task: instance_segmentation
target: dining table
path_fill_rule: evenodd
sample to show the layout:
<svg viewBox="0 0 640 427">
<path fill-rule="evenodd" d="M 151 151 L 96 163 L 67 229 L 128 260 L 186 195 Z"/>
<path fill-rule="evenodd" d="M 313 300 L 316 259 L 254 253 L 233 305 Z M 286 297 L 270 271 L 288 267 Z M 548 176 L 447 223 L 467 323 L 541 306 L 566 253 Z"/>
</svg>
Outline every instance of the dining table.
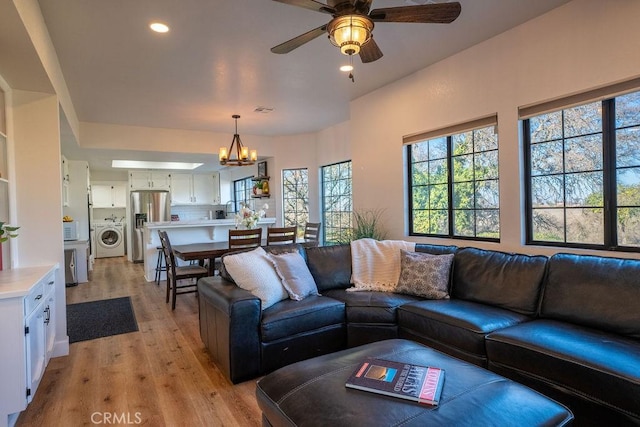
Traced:
<svg viewBox="0 0 640 427">
<path fill-rule="evenodd" d="M 210 276 L 213 276 L 215 271 L 215 258 L 219 258 L 226 253 L 235 249 L 230 249 L 228 241 L 220 241 L 216 242 L 195 243 L 171 246 L 176 257 L 184 261 L 197 261 L 202 264 L 206 260 L 208 260 L 208 271 Z"/>
<path fill-rule="evenodd" d="M 173 252 L 176 257 L 184 261 L 197 261 L 202 265 L 206 259 L 208 262 L 208 271 L 210 276 L 213 276 L 215 271 L 215 259 L 221 257 L 226 253 L 239 250 L 236 248 L 230 250 L 228 241 L 219 241 L 215 242 L 209 242 L 185 244 L 172 246 Z M 304 246 L 317 246 L 317 242 L 306 242 L 302 239 L 298 239 L 297 243 L 300 243 Z M 266 239 L 262 239 L 262 246 L 266 246 Z"/>
</svg>

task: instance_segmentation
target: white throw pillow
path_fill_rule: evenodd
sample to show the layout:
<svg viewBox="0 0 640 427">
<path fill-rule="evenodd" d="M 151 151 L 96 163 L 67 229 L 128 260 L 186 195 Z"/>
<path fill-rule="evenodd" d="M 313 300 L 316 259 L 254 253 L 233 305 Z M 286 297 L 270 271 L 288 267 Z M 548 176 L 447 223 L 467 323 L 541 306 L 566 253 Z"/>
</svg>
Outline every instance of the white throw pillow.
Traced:
<svg viewBox="0 0 640 427">
<path fill-rule="evenodd" d="M 288 298 L 288 294 L 275 270 L 273 263 L 263 248 L 259 247 L 251 251 L 226 256 L 223 258 L 224 266 L 228 273 L 233 279 L 237 286 L 250 292 L 262 301 L 262 311 L 280 301 Z"/>
</svg>

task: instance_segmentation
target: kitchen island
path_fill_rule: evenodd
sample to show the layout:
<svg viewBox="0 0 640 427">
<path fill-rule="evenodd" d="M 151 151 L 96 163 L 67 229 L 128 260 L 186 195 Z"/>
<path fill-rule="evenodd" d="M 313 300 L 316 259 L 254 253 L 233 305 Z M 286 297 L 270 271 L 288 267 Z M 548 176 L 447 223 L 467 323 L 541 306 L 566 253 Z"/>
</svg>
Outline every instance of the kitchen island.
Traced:
<svg viewBox="0 0 640 427">
<path fill-rule="evenodd" d="M 157 249 L 161 244 L 158 234 L 158 230 L 166 231 L 172 245 L 179 245 L 196 243 L 224 242 L 228 241 L 228 230 L 236 228 L 235 218 L 227 219 L 161 222 L 156 222 L 146 223 L 143 230 L 144 248 L 144 266 L 145 280 L 150 281 L 155 280 L 155 273 L 158 257 L 160 253 Z M 257 223 L 263 230 L 263 236 L 266 236 L 266 228 L 275 224 L 275 218 L 263 218 Z M 160 280 L 165 280 L 164 271 Z"/>
</svg>

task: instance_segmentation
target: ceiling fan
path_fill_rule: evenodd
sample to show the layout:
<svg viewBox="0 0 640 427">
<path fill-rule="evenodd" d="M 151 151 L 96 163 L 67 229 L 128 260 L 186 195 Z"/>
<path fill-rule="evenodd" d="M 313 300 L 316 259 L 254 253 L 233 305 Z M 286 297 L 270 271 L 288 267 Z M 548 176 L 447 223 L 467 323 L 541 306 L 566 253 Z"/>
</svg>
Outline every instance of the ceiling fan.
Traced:
<svg viewBox="0 0 640 427">
<path fill-rule="evenodd" d="M 332 43 L 341 49 L 342 53 L 350 56 L 358 54 L 363 63 L 373 62 L 381 58 L 383 54 L 373 38 L 372 33 L 374 22 L 423 23 L 451 23 L 460 15 L 461 7 L 460 2 L 432 3 L 421 5 L 384 8 L 370 10 L 372 0 L 328 0 L 327 5 L 314 0 L 273 0 L 278 2 L 296 6 L 332 15 L 333 19 L 329 22 L 276 46 L 271 49 L 272 53 L 285 54 L 295 49 L 327 32 Z"/>
</svg>

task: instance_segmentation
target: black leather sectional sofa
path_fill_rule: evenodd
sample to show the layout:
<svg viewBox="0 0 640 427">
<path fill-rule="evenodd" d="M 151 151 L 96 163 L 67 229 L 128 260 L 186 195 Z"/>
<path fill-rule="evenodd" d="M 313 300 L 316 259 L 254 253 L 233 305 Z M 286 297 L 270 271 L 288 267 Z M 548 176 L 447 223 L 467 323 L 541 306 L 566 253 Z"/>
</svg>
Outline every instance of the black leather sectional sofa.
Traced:
<svg viewBox="0 0 640 427">
<path fill-rule="evenodd" d="M 301 301 L 284 300 L 262 311 L 259 299 L 237 286 L 225 275 L 199 279 L 201 338 L 214 360 L 231 381 L 235 383 L 257 377 L 293 362 L 370 342 L 399 337 L 414 340 L 527 385 L 565 404 L 574 412 L 576 425 L 640 425 L 640 261 L 582 255 L 558 254 L 551 257 L 514 254 L 470 248 L 417 244 L 416 251 L 438 254 L 454 253 L 450 289 L 451 298 L 446 300 L 426 300 L 417 296 L 380 292 L 347 292 L 351 276 L 351 254 L 349 245 L 306 248 L 295 246 L 305 259 L 321 295 L 308 297 Z M 281 247 L 277 251 L 293 249 Z"/>
</svg>

